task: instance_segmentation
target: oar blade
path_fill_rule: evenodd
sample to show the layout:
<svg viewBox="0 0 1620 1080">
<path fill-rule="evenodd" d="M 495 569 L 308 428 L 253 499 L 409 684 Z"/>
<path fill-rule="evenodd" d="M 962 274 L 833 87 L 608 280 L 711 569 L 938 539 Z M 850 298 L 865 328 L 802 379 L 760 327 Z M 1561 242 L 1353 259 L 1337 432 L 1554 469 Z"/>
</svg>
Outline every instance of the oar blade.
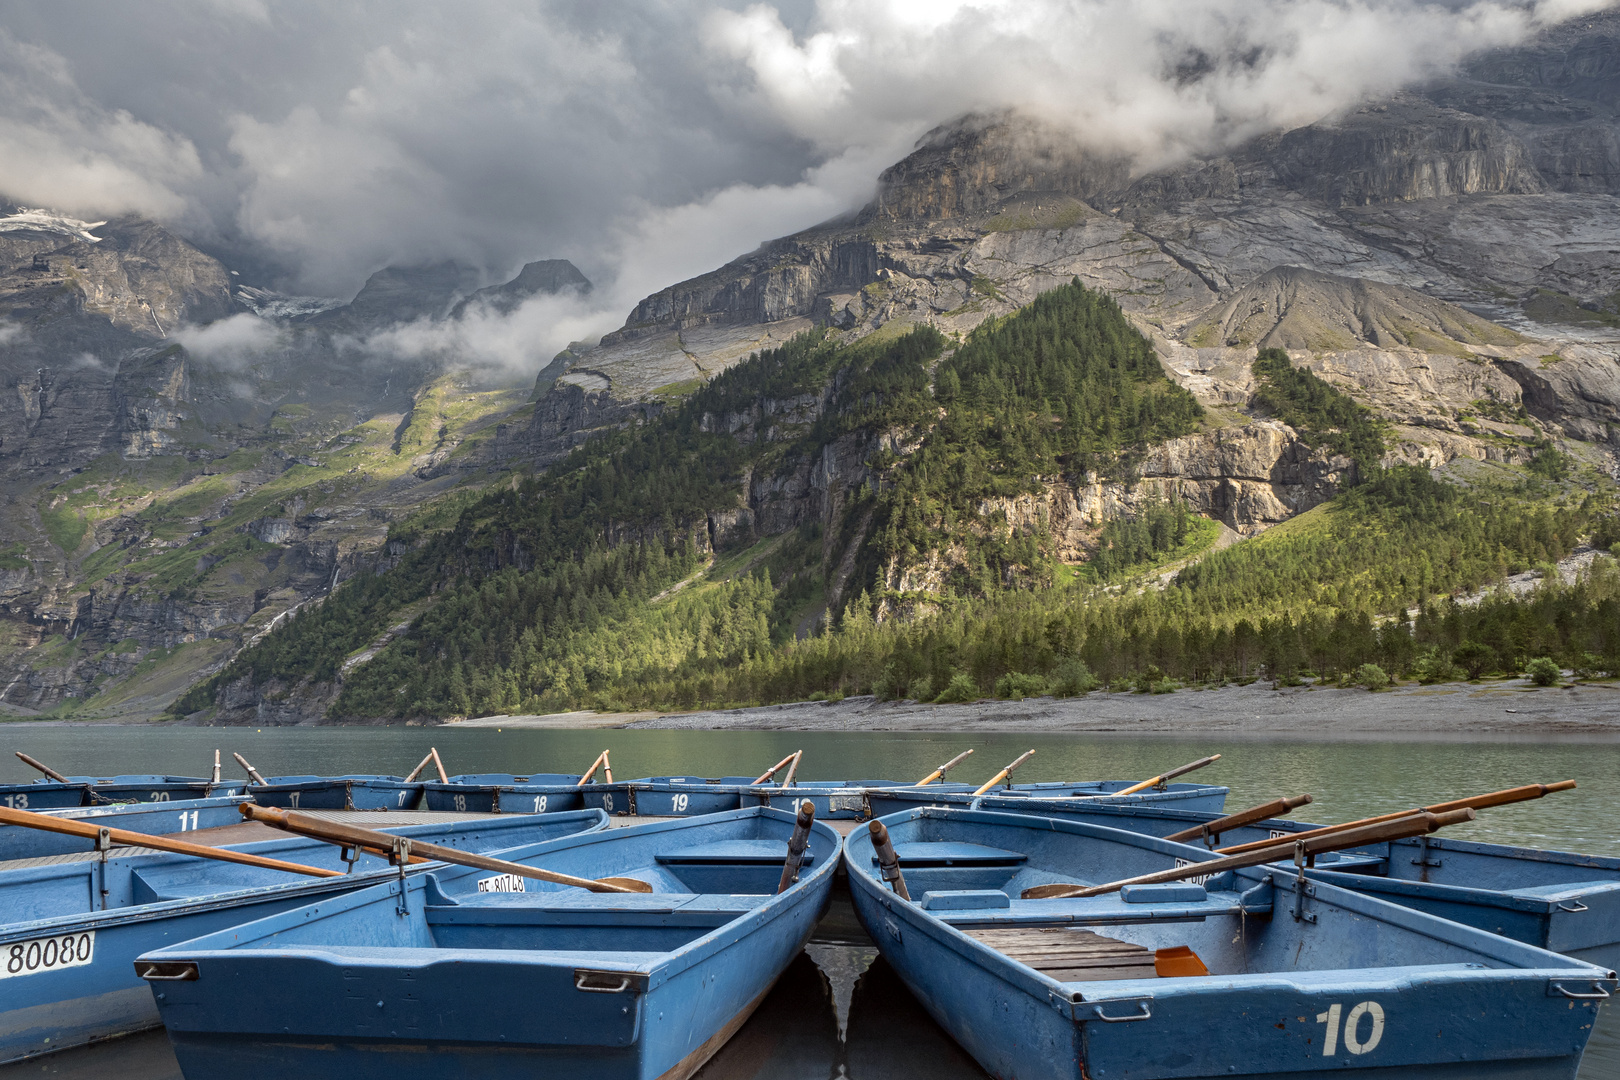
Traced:
<svg viewBox="0 0 1620 1080">
<path fill-rule="evenodd" d="M 615 877 L 595 879 L 597 883 L 615 886 L 636 893 L 645 893 L 649 894 L 655 891 L 652 885 L 642 880 L 629 877 Z"/>
</svg>

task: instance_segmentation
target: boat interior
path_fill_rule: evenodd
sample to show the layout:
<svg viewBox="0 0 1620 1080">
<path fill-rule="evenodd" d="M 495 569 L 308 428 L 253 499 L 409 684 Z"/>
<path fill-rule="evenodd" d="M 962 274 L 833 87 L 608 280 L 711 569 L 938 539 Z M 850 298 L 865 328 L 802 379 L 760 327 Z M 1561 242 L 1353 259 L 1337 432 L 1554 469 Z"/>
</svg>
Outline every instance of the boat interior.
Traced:
<svg viewBox="0 0 1620 1080">
<path fill-rule="evenodd" d="M 889 828 L 911 897 L 931 915 L 1001 953 L 1063 982 L 1136 978 L 1157 966 L 1157 976 L 1286 974 L 1293 980 L 1349 969 L 1385 969 L 1392 978 L 1409 978 L 1413 971 L 1577 965 L 1507 939 L 1450 924 L 1346 890 L 1311 881 L 1303 892 L 1293 869 L 1258 867 L 1221 873 L 1207 879 L 1134 886 L 1096 897 L 1023 900 L 1019 894 L 1033 886 L 1064 882 L 1086 887 L 1181 866 L 1178 844 L 1073 822 L 1032 828 L 1010 816 L 924 811 Z M 850 839 L 850 857 L 876 867 L 870 838 L 860 833 Z"/>
<path fill-rule="evenodd" d="M 245 890 L 325 880 L 290 872 L 133 847 L 113 847 L 104 859 L 89 840 L 81 840 L 82 851 L 0 863 L 0 900 L 14 924 L 178 900 L 192 900 Z M 517 816 L 413 825 L 379 822 L 377 826 L 398 834 L 464 850 L 487 852 L 565 837 L 598 826 L 603 818 L 594 810 L 533 817 Z M 351 871 L 339 847 L 323 841 L 292 837 L 230 846 L 235 850 L 328 870 Z M 390 869 L 386 858 L 360 852 L 351 867 L 354 874 Z M 179 838 L 206 843 L 202 832 L 188 832 Z"/>
<path fill-rule="evenodd" d="M 402 902 L 394 885 L 375 887 L 262 921 L 259 936 L 218 935 L 189 943 L 187 951 L 233 948 L 317 951 L 345 957 L 382 959 L 377 950 L 507 950 L 594 955 L 597 962 L 640 965 L 677 950 L 762 906 L 776 893 L 794 821 L 788 814 L 765 810 L 744 810 L 690 824 L 675 822 L 635 830 L 635 835 L 609 831 L 558 844 L 503 852 L 504 859 L 582 877 L 638 879 L 652 886 L 652 893 L 608 893 L 476 869 L 451 867 L 410 880 Z M 801 866 L 800 880 L 831 872 L 839 836 L 818 823 Z M 388 963 L 405 959 L 390 951 Z"/>
</svg>

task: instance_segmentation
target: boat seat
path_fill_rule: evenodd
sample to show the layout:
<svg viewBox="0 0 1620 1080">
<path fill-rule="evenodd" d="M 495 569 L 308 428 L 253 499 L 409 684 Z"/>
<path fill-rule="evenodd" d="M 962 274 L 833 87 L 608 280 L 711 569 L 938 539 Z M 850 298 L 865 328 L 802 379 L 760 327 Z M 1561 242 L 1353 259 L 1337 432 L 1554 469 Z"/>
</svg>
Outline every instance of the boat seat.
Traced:
<svg viewBox="0 0 1620 1080">
<path fill-rule="evenodd" d="M 1155 953 L 1146 947 L 1103 936 L 1091 931 L 1062 927 L 1024 927 L 1020 928 L 976 928 L 962 931 L 986 946 L 1059 982 L 1082 982 L 1156 978 Z"/>
<path fill-rule="evenodd" d="M 787 844 L 786 840 L 748 839 L 719 841 L 660 853 L 655 857 L 661 865 L 781 865 L 787 857 Z M 813 849 L 807 849 L 801 865 L 808 867 L 813 864 L 815 857 Z"/>
<path fill-rule="evenodd" d="M 1028 859 L 1027 854 L 973 843 L 972 842 L 906 842 L 895 845 L 896 854 L 902 868 L 953 867 L 1011 867 L 1023 865 Z M 875 866 L 878 861 L 874 854 L 872 861 Z"/>
<path fill-rule="evenodd" d="M 262 882 L 246 881 L 239 871 L 233 875 L 230 869 L 219 871 L 219 863 L 214 863 L 210 869 L 215 869 L 215 874 L 199 873 L 193 868 L 185 868 L 179 873 L 164 873 L 159 869 L 144 871 L 136 870 L 131 873 L 133 900 L 136 905 L 167 901 L 192 899 L 251 887 L 255 884 L 271 884 L 268 879 Z"/>
<path fill-rule="evenodd" d="M 668 914 L 678 911 L 684 915 L 709 913 L 733 915 L 745 912 L 764 903 L 770 896 L 753 894 L 633 893 L 597 893 L 581 891 L 519 893 L 511 892 L 495 892 L 464 894 L 451 898 L 440 894 L 429 898 L 429 908 L 434 911 L 445 908 L 561 913 L 594 913 L 598 912 Z"/>
<path fill-rule="evenodd" d="M 1566 882 L 1504 890 L 1516 895 L 1544 899 L 1565 899 L 1572 895 L 1576 895 L 1602 889 L 1613 889 L 1620 885 L 1620 880 L 1598 880 Z"/>
</svg>

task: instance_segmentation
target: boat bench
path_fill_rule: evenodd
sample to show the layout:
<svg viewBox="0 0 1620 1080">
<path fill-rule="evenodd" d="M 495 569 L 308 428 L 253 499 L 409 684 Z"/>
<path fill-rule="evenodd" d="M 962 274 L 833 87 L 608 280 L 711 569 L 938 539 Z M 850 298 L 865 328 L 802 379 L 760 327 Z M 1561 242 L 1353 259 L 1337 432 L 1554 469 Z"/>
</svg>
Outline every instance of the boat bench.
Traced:
<svg viewBox="0 0 1620 1080">
<path fill-rule="evenodd" d="M 733 921 L 772 898 L 768 895 L 748 895 L 673 893 L 651 894 L 597 893 L 487 893 L 458 897 L 453 902 L 426 906 L 426 920 L 438 948 L 493 948 L 526 950 L 583 949 L 632 950 L 664 953 L 670 951 Z"/>
</svg>

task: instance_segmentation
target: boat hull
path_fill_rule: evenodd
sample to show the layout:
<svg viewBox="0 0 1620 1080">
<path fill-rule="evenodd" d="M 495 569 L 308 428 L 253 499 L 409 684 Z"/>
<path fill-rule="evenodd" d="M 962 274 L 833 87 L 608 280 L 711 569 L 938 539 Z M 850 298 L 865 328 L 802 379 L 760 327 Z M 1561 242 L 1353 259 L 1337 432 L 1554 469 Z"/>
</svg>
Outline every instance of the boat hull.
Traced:
<svg viewBox="0 0 1620 1080">
<path fill-rule="evenodd" d="M 88 824 L 153 835 L 181 834 L 235 824 L 242 820 L 238 808 L 246 800 L 239 796 L 224 796 L 215 798 L 157 803 L 119 804 L 111 806 L 70 808 L 42 812 L 51 817 L 68 819 Z M 80 852 L 86 848 L 84 839 L 24 827 L 0 825 L 0 863 Z"/>
<path fill-rule="evenodd" d="M 423 783 L 383 777 L 285 778 L 271 777 L 266 785 L 252 784 L 245 791 L 261 806 L 308 810 L 401 811 L 416 809 L 421 800 Z"/>
<path fill-rule="evenodd" d="M 0 926 L 0 1065 L 160 1025 L 151 990 L 135 975 L 133 963 L 139 954 L 379 882 L 396 872 L 383 868 L 382 860 L 368 858 L 372 869 L 344 878 L 295 878 L 291 882 L 212 891 L 190 857 L 147 855 L 109 859 L 113 871 L 123 871 L 130 897 L 147 902 L 85 911 L 85 899 L 109 884 L 95 859 L 63 863 L 58 855 L 37 865 L 15 864 L 0 871 L 0 900 L 9 914 L 26 918 Z M 602 816 L 581 814 L 574 822 L 566 818 L 510 819 L 513 828 L 501 834 L 488 821 L 409 826 L 391 830 L 444 843 L 490 851 L 502 841 L 476 842 L 477 836 L 501 836 L 517 844 L 540 831 L 561 836 L 606 825 Z M 336 848 L 313 840 L 287 839 L 234 846 L 239 850 L 342 870 Z M 269 871 L 245 872 L 281 882 L 289 876 Z M 62 960 L 62 949 L 73 948 L 72 964 Z"/>
<path fill-rule="evenodd" d="M 53 781 L 42 781 L 34 783 L 0 785 L 0 806 L 12 809 L 29 810 L 59 809 L 82 806 L 88 799 L 88 783 L 64 783 Z"/>
<path fill-rule="evenodd" d="M 671 898 L 532 890 L 523 897 L 485 897 L 477 904 L 447 904 L 443 897 L 465 896 L 471 876 L 442 871 L 408 883 L 403 905 L 395 883 L 347 895 L 309 915 L 295 912 L 145 957 L 141 960 L 195 963 L 196 981 L 153 983 L 176 1056 L 188 1080 L 251 1076 L 265 1080 L 341 1075 L 347 1080 L 476 1077 L 580 1076 L 600 1080 L 687 1080 L 751 1014 L 806 941 L 827 906 L 839 848 L 837 835 L 818 825 L 816 858 L 797 886 L 781 896 L 677 895 Z M 657 823 L 610 832 L 602 842 L 635 842 L 648 829 L 677 839 L 714 822 Z M 638 872 L 607 857 L 569 860 L 551 844 L 544 865 L 575 874 L 593 864 L 610 873 Z M 690 930 L 704 901 L 732 905 L 711 930 Z M 530 949 L 529 933 L 551 932 L 555 949 Z M 253 996 L 219 994 L 218 987 L 254 985 Z M 780 847 L 792 822 L 773 814 Z M 332 947 L 335 940 L 365 942 L 376 950 Z M 726 815 L 735 823 L 769 810 Z M 757 865 L 749 894 L 765 881 Z M 686 945 L 667 952 L 662 944 L 687 939 Z M 582 851 L 597 845 L 562 842 Z"/>
<path fill-rule="evenodd" d="M 213 781 L 203 778 L 177 776 L 132 774 L 98 778 L 73 776 L 67 777 L 69 783 L 85 783 L 90 789 L 84 802 L 98 804 L 102 800 L 117 802 L 164 802 L 243 794 L 248 782 L 244 780 L 229 780 Z"/>
<path fill-rule="evenodd" d="M 868 816 L 883 817 L 924 806 L 957 807 L 965 809 L 972 805 L 997 811 L 1061 816 L 1047 812 L 1050 807 L 1082 806 L 1094 800 L 1112 807 L 1160 807 L 1218 815 L 1223 810 L 1229 789 L 1221 786 L 1194 784 L 1170 784 L 1163 790 L 1150 790 L 1127 796 L 1111 794 L 1131 785 L 1123 781 L 1096 781 L 1082 783 L 1025 785 L 999 789 L 978 798 L 967 785 L 940 785 L 868 790 L 866 794 Z"/>
<path fill-rule="evenodd" d="M 509 777 L 502 782 L 461 781 L 454 777 L 447 783 L 428 783 L 423 785 L 425 807 L 436 811 L 534 814 L 568 811 L 600 807 L 587 807 L 584 795 L 576 783 L 577 777 L 564 782 L 528 783 Z"/>
<path fill-rule="evenodd" d="M 1300 908 L 1311 920 L 1290 918 L 1296 878 L 1272 867 L 1238 872 L 1239 888 L 1264 887 L 1274 898 L 1268 918 L 1248 918 L 1237 930 L 1246 937 L 1237 954 L 1293 962 L 1332 941 L 1332 951 L 1359 963 L 1188 978 L 1124 978 L 1117 981 L 1066 982 L 1053 979 L 963 932 L 979 925 L 1061 929 L 1078 923 L 1129 940 L 1166 940 L 1205 920 L 1106 915 L 1117 922 L 1089 922 L 1080 901 L 1017 901 L 1013 908 L 944 920 L 890 892 L 871 870 L 871 843 L 856 836 L 845 849 L 854 907 L 885 958 L 935 1019 L 993 1076 L 1143 1080 L 1230 1077 L 1294 1080 L 1359 1067 L 1378 1077 L 1574 1078 L 1596 1014 L 1594 998 L 1613 987 L 1613 974 L 1351 892 L 1312 882 Z M 906 814 L 886 821 L 905 862 Z M 1028 831 L 1095 829 L 1046 821 Z M 1012 815 L 965 815 L 1014 822 Z M 1421 963 L 1405 951 L 1427 952 Z"/>
</svg>

